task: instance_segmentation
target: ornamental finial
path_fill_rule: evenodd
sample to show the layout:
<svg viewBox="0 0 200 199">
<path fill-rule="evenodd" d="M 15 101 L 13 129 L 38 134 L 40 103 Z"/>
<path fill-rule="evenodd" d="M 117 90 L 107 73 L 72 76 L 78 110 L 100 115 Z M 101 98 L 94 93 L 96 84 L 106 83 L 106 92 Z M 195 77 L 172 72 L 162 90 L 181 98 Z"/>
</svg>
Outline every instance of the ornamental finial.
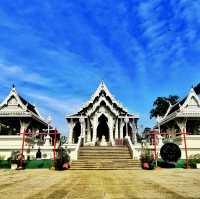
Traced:
<svg viewBox="0 0 200 199">
<path fill-rule="evenodd" d="M 14 83 L 12 86 L 12 91 L 16 91 L 16 88 Z"/>
</svg>

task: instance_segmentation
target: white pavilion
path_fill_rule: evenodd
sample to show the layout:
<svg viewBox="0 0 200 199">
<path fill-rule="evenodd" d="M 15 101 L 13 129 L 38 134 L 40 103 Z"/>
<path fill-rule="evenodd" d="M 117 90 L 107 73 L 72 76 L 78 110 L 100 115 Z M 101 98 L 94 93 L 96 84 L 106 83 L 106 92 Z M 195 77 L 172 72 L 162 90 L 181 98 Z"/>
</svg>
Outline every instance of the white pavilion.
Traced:
<svg viewBox="0 0 200 199">
<path fill-rule="evenodd" d="M 90 100 L 85 103 L 81 108 L 78 113 L 71 115 L 67 115 L 66 118 L 69 125 L 69 138 L 68 140 L 69 144 L 76 144 L 80 135 L 84 140 L 84 145 L 91 146 L 99 145 L 103 137 L 108 145 L 114 146 L 117 140 L 125 138 L 125 136 L 129 136 L 133 142 L 137 142 L 136 134 L 137 132 L 137 122 L 140 117 L 136 114 L 129 114 L 127 109 L 123 107 L 123 105 L 118 101 L 115 98 L 110 92 L 107 87 L 102 80 L 97 89 L 90 99 Z"/>
<path fill-rule="evenodd" d="M 0 105 L 0 155 L 6 159 L 11 156 L 12 151 L 20 151 L 22 146 L 23 133 L 26 132 L 35 132 L 35 133 L 43 131 L 48 128 L 48 121 L 43 118 L 35 106 L 30 103 L 21 96 L 19 94 L 14 85 L 7 97 L 4 99 Z M 53 147 L 50 143 L 50 137 L 46 136 L 45 138 L 45 145 L 43 146 L 38 146 L 37 143 L 32 146 L 30 152 L 30 147 L 26 142 L 24 148 L 24 153 L 26 160 L 28 156 L 31 158 L 35 158 L 38 148 L 40 148 L 44 157 L 49 158 L 53 158 L 53 153 L 52 151 Z"/>
</svg>

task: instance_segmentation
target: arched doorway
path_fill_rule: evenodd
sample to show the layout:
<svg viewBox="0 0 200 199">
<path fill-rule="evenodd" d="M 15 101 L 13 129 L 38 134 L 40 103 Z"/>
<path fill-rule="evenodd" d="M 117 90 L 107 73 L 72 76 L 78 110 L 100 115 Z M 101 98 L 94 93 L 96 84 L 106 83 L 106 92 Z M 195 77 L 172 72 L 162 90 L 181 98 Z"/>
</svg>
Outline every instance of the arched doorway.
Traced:
<svg viewBox="0 0 200 199">
<path fill-rule="evenodd" d="M 81 126 L 80 122 L 77 122 L 74 128 L 73 129 L 73 142 L 76 143 L 78 142 L 78 139 L 81 134 Z"/>
<path fill-rule="evenodd" d="M 104 135 L 107 142 L 109 141 L 109 128 L 107 124 L 108 120 L 106 116 L 103 114 L 99 117 L 98 121 L 99 123 L 97 129 L 97 136 L 100 142 L 100 139 L 101 141 L 103 135 Z"/>
</svg>

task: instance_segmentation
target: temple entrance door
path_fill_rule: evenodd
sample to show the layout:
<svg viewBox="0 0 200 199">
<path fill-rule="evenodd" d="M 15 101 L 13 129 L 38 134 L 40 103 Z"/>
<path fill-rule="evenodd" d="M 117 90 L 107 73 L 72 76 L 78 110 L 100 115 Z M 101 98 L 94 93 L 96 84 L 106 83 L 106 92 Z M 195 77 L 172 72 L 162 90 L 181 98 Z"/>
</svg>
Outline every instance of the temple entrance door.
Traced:
<svg viewBox="0 0 200 199">
<path fill-rule="evenodd" d="M 81 127 L 80 122 L 77 122 L 73 130 L 73 143 L 78 143 L 78 139 L 81 133 Z"/>
<path fill-rule="evenodd" d="M 99 117 L 98 121 L 99 123 L 97 129 L 97 136 L 100 142 L 102 138 L 102 136 L 105 136 L 105 139 L 108 143 L 109 139 L 109 128 L 107 123 L 108 121 L 107 117 L 103 114 Z"/>
</svg>

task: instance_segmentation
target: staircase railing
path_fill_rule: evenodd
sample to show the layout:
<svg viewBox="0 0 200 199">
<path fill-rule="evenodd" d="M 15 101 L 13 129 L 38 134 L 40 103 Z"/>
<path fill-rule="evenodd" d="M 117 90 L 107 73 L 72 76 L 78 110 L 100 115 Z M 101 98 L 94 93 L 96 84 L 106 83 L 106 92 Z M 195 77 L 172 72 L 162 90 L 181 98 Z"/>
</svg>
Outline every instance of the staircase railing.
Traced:
<svg viewBox="0 0 200 199">
<path fill-rule="evenodd" d="M 79 155 L 80 148 L 83 144 L 83 137 L 81 136 L 79 136 L 77 145 L 76 146 L 75 151 L 75 155 L 74 159 L 77 160 Z"/>
<path fill-rule="evenodd" d="M 132 159 L 136 159 L 137 155 L 138 155 L 137 152 L 134 147 L 132 142 L 131 141 L 130 137 L 128 136 L 127 135 L 124 139 L 125 143 L 129 149 L 129 150 L 131 154 Z"/>
</svg>

